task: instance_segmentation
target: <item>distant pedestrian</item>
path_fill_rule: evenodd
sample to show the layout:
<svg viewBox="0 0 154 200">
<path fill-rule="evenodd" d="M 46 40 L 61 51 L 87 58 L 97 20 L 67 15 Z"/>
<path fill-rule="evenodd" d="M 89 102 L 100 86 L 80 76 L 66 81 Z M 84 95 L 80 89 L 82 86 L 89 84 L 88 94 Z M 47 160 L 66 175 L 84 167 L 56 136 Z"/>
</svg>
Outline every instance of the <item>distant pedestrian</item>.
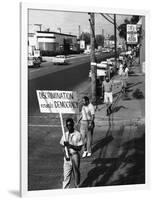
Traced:
<svg viewBox="0 0 154 200">
<path fill-rule="evenodd" d="M 69 156 L 69 158 L 68 159 L 65 155 L 64 160 L 63 170 L 64 176 L 63 185 L 63 189 L 68 188 L 70 187 L 70 183 L 72 175 L 74 175 L 74 183 L 76 188 L 79 187 L 80 179 L 80 169 L 79 171 L 80 165 L 80 153 L 79 153 L 82 148 L 83 144 L 82 134 L 74 129 L 74 122 L 72 118 L 68 118 L 66 121 L 66 126 L 68 130 L 66 133 L 66 138 L 64 138 L 64 136 L 61 138 L 60 143 L 63 147 L 67 147 Z"/>
<path fill-rule="evenodd" d="M 125 95 L 126 91 L 127 85 L 128 71 L 124 69 L 126 69 L 124 66 L 123 69 L 121 76 L 122 86 L 122 91 Z"/>
<path fill-rule="evenodd" d="M 104 95 L 104 102 L 106 105 L 106 114 L 109 115 L 110 115 L 112 111 L 111 109 L 113 101 L 113 85 L 111 79 L 110 81 L 108 76 L 106 76 L 105 78 L 105 82 L 104 80 L 102 84 L 102 88 Z"/>
<path fill-rule="evenodd" d="M 127 66 L 127 64 L 124 68 L 126 75 L 127 80 L 128 79 L 128 75 L 129 69 Z"/>
<path fill-rule="evenodd" d="M 119 72 L 118 72 L 120 76 L 121 76 L 123 69 L 123 61 L 121 60 L 119 60 L 119 64 L 120 62 L 119 67 Z"/>
<path fill-rule="evenodd" d="M 80 123 L 80 131 L 84 140 L 83 153 L 82 157 L 90 157 L 92 154 L 92 149 L 93 135 L 94 129 L 95 123 L 94 125 L 95 114 L 95 110 L 93 104 L 89 102 L 89 98 L 86 96 L 84 96 L 82 100 L 82 106 L 81 115 L 79 119 Z"/>
</svg>

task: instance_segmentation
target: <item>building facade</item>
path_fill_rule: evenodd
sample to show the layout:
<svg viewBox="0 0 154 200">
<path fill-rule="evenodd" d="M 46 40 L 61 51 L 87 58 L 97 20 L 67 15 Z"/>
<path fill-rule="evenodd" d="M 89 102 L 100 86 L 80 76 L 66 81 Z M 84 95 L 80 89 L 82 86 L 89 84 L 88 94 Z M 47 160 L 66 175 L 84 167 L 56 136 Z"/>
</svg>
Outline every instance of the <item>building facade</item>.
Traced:
<svg viewBox="0 0 154 200">
<path fill-rule="evenodd" d="M 29 33 L 28 36 L 28 45 L 33 49 L 38 49 L 42 51 L 46 51 L 57 52 L 68 50 L 76 51 L 77 49 L 77 36 L 68 34 L 65 34 L 57 32 L 38 31 L 37 31 L 34 33 Z"/>
</svg>

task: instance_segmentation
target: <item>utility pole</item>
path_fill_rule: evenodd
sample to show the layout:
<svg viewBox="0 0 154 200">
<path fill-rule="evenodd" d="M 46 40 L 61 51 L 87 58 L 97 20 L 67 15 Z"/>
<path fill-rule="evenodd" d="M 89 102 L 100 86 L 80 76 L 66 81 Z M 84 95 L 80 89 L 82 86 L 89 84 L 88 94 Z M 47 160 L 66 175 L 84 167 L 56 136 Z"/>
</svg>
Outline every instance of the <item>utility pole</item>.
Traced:
<svg viewBox="0 0 154 200">
<path fill-rule="evenodd" d="M 106 14 L 100 13 L 103 18 L 104 18 L 112 24 L 114 25 L 114 42 L 115 56 L 115 66 L 117 66 L 117 35 L 118 25 L 116 23 L 116 14 L 114 14 L 114 18 L 113 18 L 108 14 L 104 15 Z"/>
<path fill-rule="evenodd" d="M 90 35 L 91 51 L 90 57 L 91 65 L 91 85 L 92 97 L 92 101 L 95 105 L 96 103 L 96 87 L 97 71 L 96 64 L 93 63 L 96 63 L 95 52 L 95 17 L 94 13 L 88 13 L 90 16 L 89 23 L 90 21 Z"/>
<path fill-rule="evenodd" d="M 78 36 L 80 40 L 81 31 L 80 24 L 78 27 L 78 33 L 79 35 Z"/>
<path fill-rule="evenodd" d="M 115 43 L 114 41 L 115 51 L 115 65 L 117 68 L 117 33 L 116 28 L 117 30 L 116 19 L 116 14 L 114 14 L 114 39 Z"/>
</svg>

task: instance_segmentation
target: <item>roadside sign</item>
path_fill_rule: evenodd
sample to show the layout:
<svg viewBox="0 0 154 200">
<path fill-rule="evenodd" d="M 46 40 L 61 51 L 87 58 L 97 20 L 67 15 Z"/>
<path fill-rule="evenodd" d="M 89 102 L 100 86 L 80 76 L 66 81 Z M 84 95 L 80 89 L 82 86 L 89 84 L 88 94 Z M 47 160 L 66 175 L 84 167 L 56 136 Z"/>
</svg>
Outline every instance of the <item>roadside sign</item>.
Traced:
<svg viewBox="0 0 154 200">
<path fill-rule="evenodd" d="M 34 57 L 39 57 L 40 55 L 40 50 L 34 50 Z"/>
<path fill-rule="evenodd" d="M 113 89 L 114 93 L 117 93 L 121 91 L 122 89 L 122 81 L 120 80 L 113 80 L 112 84 L 113 82 Z"/>
<path fill-rule="evenodd" d="M 85 41 L 84 40 L 80 40 L 80 49 L 85 49 Z"/>
<path fill-rule="evenodd" d="M 79 112 L 79 105 L 77 95 L 77 93 L 72 91 L 62 91 L 54 90 L 56 91 L 44 90 L 37 90 L 37 96 L 39 104 L 41 114 L 42 113 L 74 113 L 74 114 Z"/>
<path fill-rule="evenodd" d="M 127 24 L 127 44 L 137 44 L 138 42 L 137 26 L 138 25 L 132 24 Z"/>
</svg>

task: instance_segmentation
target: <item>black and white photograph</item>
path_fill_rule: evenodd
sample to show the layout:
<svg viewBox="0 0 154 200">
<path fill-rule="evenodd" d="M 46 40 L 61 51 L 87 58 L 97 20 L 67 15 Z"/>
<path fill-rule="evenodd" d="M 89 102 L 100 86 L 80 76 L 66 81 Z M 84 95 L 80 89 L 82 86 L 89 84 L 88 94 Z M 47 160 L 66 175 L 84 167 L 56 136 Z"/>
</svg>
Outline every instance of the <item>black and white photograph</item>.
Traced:
<svg viewBox="0 0 154 200">
<path fill-rule="evenodd" d="M 146 184 L 145 135 L 145 67 L 146 63 L 145 54 L 145 38 L 146 30 L 145 26 L 146 16 L 138 14 L 110 12 L 74 11 L 70 10 L 46 9 L 29 8 L 27 14 L 27 31 L 26 35 L 27 53 L 26 55 L 27 63 L 27 112 L 27 191 L 36 191 L 66 189 L 93 188 L 109 186 L 117 186 L 142 185 Z"/>
</svg>

